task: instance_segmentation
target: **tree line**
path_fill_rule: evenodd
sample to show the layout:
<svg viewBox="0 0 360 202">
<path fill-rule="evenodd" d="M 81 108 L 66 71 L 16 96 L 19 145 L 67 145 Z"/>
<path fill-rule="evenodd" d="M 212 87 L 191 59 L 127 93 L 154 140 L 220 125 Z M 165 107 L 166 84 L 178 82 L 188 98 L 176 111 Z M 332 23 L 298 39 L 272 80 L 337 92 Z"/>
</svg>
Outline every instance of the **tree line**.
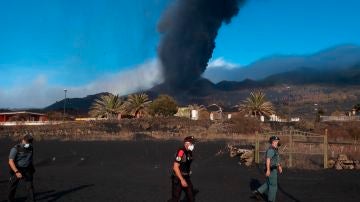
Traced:
<svg viewBox="0 0 360 202">
<path fill-rule="evenodd" d="M 92 105 L 89 113 L 93 117 L 99 118 L 116 119 L 120 117 L 132 117 L 137 118 L 147 116 L 161 116 L 163 117 L 172 116 L 178 112 L 178 105 L 174 98 L 168 95 L 161 95 L 152 101 L 149 98 L 147 94 L 143 93 L 131 94 L 126 99 L 118 95 L 109 94 L 103 95 L 98 99 L 96 99 Z M 257 117 L 263 116 L 268 117 L 275 113 L 273 104 L 269 101 L 267 101 L 265 93 L 261 91 L 250 92 L 250 96 L 243 101 L 238 105 L 239 111 L 252 116 Z M 200 106 L 195 104 L 193 105 L 189 105 L 189 108 L 194 109 L 201 108 L 193 106 Z"/>
</svg>

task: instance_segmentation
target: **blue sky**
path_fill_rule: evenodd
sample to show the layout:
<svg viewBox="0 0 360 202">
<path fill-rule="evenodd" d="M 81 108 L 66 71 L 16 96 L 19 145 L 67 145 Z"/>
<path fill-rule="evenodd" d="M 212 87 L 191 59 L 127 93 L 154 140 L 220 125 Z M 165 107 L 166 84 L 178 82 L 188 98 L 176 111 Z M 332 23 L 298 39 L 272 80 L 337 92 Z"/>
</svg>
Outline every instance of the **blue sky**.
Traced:
<svg viewBox="0 0 360 202">
<path fill-rule="evenodd" d="M 243 65 L 248 64 L 262 57 L 277 54 L 306 54 L 311 53 L 337 45 L 349 43 L 360 45 L 360 14 L 358 10 L 360 7 L 360 1 L 354 0 L 254 0 L 250 0 L 231 24 L 222 28 L 217 39 L 217 47 L 215 50 L 214 57 L 223 57 L 233 62 Z"/>
<path fill-rule="evenodd" d="M 156 49 L 159 38 L 156 27 L 161 14 L 172 0 L 50 0 L 14 0 L 10 1 L 0 0 L 0 107 L 40 107 L 62 98 L 60 89 L 67 88 L 74 89 L 69 96 L 76 97 L 107 90 L 104 80 L 117 82 L 137 74 L 130 71 L 148 68 L 146 64 L 155 65 Z M 346 43 L 360 44 L 360 1 L 354 0 L 250 0 L 230 24 L 222 27 L 217 38 L 213 59 L 222 58 L 231 63 L 242 65 L 246 65 L 263 57 L 275 54 L 309 54 L 333 46 Z M 131 84 L 132 87 L 137 86 L 144 87 L 159 82 L 157 78 L 152 78 L 145 84 L 140 84 L 149 76 L 145 73 L 141 80 Z M 40 98 L 29 101 L 23 94 L 29 91 Z M 155 69 L 153 75 L 159 76 Z M 112 88 L 113 92 L 121 91 Z"/>
</svg>

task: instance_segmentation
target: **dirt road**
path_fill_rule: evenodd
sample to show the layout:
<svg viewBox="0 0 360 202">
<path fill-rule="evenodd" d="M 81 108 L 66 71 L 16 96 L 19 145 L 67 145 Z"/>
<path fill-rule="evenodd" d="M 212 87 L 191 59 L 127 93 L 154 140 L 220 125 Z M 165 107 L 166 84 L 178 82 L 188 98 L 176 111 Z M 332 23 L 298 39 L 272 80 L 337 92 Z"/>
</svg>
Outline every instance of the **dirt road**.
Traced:
<svg viewBox="0 0 360 202">
<path fill-rule="evenodd" d="M 141 141 L 93 142 L 75 142 L 43 141 L 35 143 L 35 163 L 37 170 L 35 178 L 36 198 L 40 201 L 92 201 L 96 202 L 105 201 L 136 201 L 165 202 L 170 196 L 170 167 L 174 153 L 181 143 L 174 141 Z M 260 169 L 255 167 L 247 168 L 238 164 L 237 159 L 231 159 L 227 153 L 216 155 L 219 151 L 225 148 L 225 142 L 208 142 L 196 144 L 195 159 L 193 166 L 193 183 L 199 191 L 196 199 L 200 202 L 224 202 L 255 201 L 249 198 L 251 190 L 264 180 Z M 360 201 L 360 171 L 337 172 L 332 170 L 319 171 L 286 170 L 280 178 L 280 189 L 278 195 L 278 201 L 331 201 L 335 202 Z M 8 140 L 0 139 L 0 146 L 0 201 L 5 201 L 8 175 L 7 162 L 8 153 L 14 142 Z M 20 202 L 24 200 L 24 188 L 20 187 L 17 196 Z"/>
</svg>

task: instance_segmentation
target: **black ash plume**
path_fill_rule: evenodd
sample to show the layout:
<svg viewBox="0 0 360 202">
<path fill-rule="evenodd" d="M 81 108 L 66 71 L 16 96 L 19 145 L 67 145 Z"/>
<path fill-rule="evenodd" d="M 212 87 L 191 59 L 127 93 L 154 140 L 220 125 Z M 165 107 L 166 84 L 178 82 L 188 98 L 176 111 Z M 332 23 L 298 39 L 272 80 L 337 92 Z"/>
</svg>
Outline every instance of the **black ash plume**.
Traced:
<svg viewBox="0 0 360 202">
<path fill-rule="evenodd" d="M 229 23 L 231 19 L 239 12 L 240 7 L 244 4 L 246 0 L 175 0 L 166 11 L 163 15 L 158 26 L 159 32 L 162 34 L 160 44 L 158 48 L 158 54 L 163 66 L 163 71 L 165 83 L 175 89 L 186 89 L 200 79 L 201 75 L 205 70 L 215 47 L 215 40 L 222 23 Z"/>
</svg>

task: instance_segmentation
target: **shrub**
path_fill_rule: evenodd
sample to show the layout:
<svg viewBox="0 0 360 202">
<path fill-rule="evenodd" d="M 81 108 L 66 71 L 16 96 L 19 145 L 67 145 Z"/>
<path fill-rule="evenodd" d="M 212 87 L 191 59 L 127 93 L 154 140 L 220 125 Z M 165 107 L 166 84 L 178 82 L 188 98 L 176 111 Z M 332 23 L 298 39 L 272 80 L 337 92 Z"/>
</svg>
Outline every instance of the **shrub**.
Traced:
<svg viewBox="0 0 360 202">
<path fill-rule="evenodd" d="M 153 116 L 165 116 L 163 117 L 173 116 L 177 111 L 178 107 L 176 101 L 171 96 L 165 95 L 161 95 L 157 98 L 150 104 L 149 109 L 149 113 Z"/>
</svg>

